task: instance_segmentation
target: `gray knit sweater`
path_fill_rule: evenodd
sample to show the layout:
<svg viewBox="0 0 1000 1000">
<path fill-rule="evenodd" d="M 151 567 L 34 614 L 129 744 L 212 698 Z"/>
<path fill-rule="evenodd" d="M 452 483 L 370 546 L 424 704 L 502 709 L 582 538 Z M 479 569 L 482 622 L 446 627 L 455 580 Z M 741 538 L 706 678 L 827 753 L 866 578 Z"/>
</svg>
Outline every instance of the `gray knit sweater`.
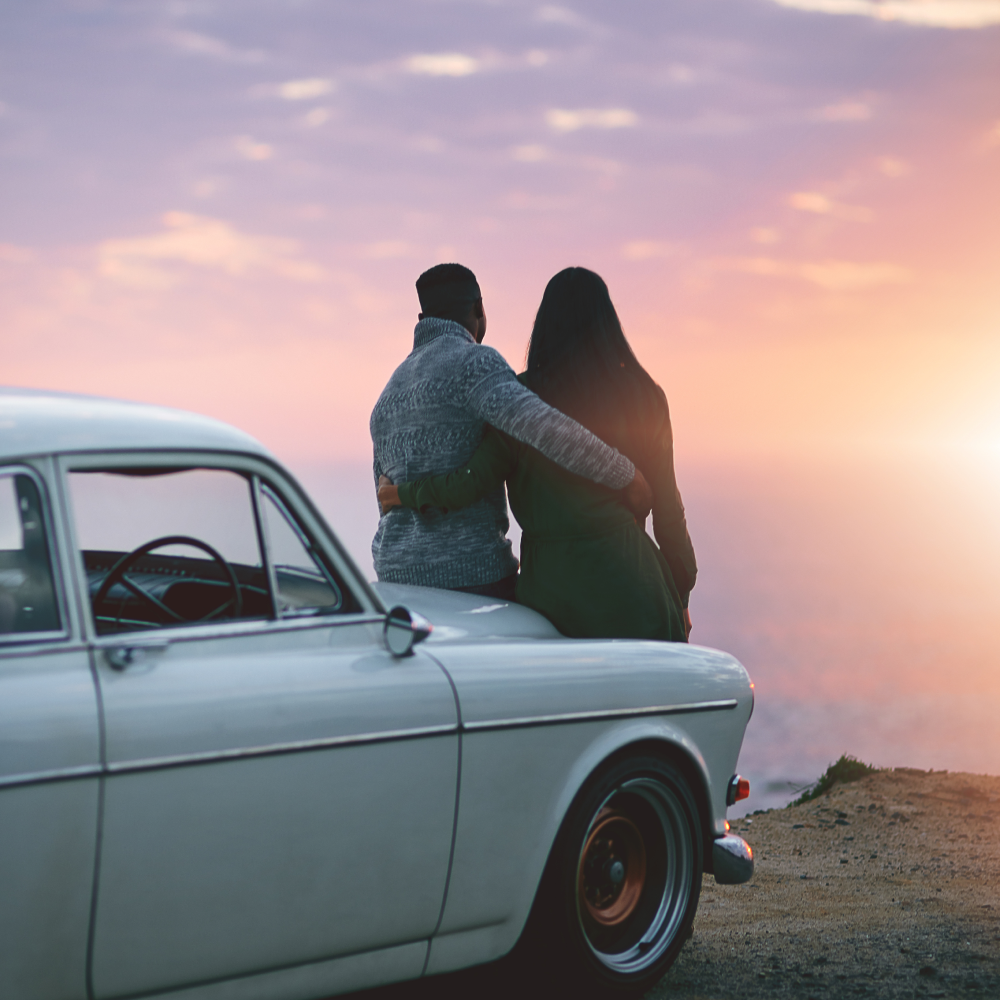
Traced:
<svg viewBox="0 0 1000 1000">
<path fill-rule="evenodd" d="M 452 321 L 426 317 L 414 329 L 414 348 L 393 374 L 374 408 L 369 424 L 374 446 L 374 479 L 385 473 L 395 484 L 448 472 L 467 463 L 480 443 L 486 422 L 535 448 L 565 469 L 615 489 L 626 487 L 635 475 L 632 463 L 577 422 L 549 406 L 518 382 L 512 369 L 495 349 L 478 344 L 464 326 Z M 448 588 L 484 585 L 505 578 L 518 568 L 507 534 L 509 523 L 503 487 L 468 508 L 446 513 L 433 509 L 424 513 L 397 506 L 381 517 L 371 549 L 379 581 Z"/>
</svg>

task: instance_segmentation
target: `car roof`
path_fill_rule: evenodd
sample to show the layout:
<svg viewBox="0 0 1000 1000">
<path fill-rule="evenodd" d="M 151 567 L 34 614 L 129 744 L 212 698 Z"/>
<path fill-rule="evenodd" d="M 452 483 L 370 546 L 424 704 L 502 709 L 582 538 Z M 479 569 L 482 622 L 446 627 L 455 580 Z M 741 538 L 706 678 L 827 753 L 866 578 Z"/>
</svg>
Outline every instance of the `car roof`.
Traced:
<svg viewBox="0 0 1000 1000">
<path fill-rule="evenodd" d="M 267 450 L 251 436 L 226 424 L 204 416 L 169 408 L 102 398 L 40 390 L 0 387 L 0 460 L 6 461 L 34 455 L 111 450 L 219 450 L 249 453 L 271 458 Z"/>
</svg>

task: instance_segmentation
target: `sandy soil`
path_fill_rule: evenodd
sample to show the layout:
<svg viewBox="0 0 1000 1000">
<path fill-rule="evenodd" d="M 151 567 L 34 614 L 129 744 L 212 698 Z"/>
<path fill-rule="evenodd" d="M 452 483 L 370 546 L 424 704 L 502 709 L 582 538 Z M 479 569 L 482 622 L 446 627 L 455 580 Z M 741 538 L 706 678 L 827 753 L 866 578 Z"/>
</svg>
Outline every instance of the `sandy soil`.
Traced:
<svg viewBox="0 0 1000 1000">
<path fill-rule="evenodd" d="M 893 769 L 838 788 L 811 803 L 751 816 L 733 826 L 756 850 L 755 878 L 744 886 L 718 886 L 706 875 L 694 931 L 674 967 L 648 998 L 711 998 L 717 1000 L 786 997 L 969 997 L 1000 998 L 1000 777 Z"/>
<path fill-rule="evenodd" d="M 706 875 L 694 931 L 674 966 L 646 1000 L 737 1000 L 873 998 L 978 997 L 1000 1000 L 1000 777 L 896 769 L 839 787 L 811 803 L 750 816 L 732 825 L 755 848 L 756 866 L 754 880 L 743 886 L 720 886 Z M 509 1000 L 510 990 L 496 990 L 491 965 L 448 976 L 357 994 L 358 1000 L 454 1000 L 499 995 Z"/>
</svg>

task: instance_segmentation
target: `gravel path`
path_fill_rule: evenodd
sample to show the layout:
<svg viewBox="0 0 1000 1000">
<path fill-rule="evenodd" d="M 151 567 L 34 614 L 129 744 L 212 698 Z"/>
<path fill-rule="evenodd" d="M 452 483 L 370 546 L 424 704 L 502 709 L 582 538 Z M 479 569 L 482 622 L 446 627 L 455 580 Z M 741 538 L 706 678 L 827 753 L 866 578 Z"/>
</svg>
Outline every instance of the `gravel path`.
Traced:
<svg viewBox="0 0 1000 1000">
<path fill-rule="evenodd" d="M 802 806 L 773 810 L 734 823 L 734 829 L 755 847 L 756 877 L 745 886 L 718 886 L 706 875 L 693 935 L 672 970 L 648 996 L 652 1000 L 708 998 L 712 1000 L 868 996 L 880 998 L 1000 996 L 1000 778 L 894 769 L 845 786 Z"/>
</svg>

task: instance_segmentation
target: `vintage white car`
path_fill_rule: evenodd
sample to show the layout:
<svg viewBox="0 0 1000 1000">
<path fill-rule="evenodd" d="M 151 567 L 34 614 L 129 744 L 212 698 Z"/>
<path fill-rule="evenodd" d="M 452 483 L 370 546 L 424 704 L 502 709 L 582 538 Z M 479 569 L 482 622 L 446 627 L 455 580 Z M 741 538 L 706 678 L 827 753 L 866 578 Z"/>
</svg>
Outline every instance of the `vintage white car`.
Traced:
<svg viewBox="0 0 1000 1000">
<path fill-rule="evenodd" d="M 612 996 L 643 992 L 663 974 L 689 935 L 704 870 L 721 882 L 745 882 L 754 870 L 749 846 L 728 832 L 726 810 L 747 788 L 734 772 L 754 698 L 744 667 L 726 653 L 678 643 L 569 640 L 528 609 L 451 592 L 367 583 L 305 493 L 255 439 L 213 420 L 161 408 L 51 393 L 0 389 L 0 995 L 6 1000 L 98 1000 L 152 996 L 204 1000 L 306 1000 L 485 963 L 510 953 L 512 967 L 552 968 L 573 988 Z"/>
</svg>

